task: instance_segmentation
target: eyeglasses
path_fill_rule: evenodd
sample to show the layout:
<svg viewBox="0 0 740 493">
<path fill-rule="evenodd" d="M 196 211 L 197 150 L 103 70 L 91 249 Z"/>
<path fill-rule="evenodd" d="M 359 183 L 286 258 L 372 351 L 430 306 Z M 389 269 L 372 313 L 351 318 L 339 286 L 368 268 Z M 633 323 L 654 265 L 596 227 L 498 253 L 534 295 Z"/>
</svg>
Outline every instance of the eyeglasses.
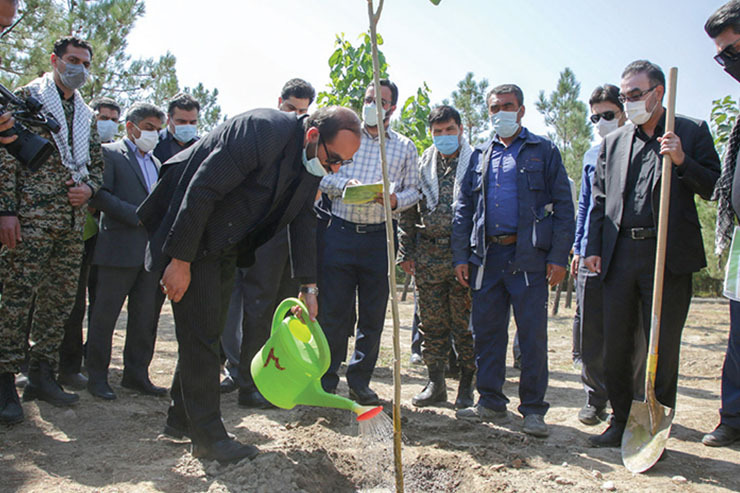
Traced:
<svg viewBox="0 0 740 493">
<path fill-rule="evenodd" d="M 740 54 L 735 47 L 740 43 L 740 37 L 738 40 L 724 48 L 720 53 L 714 56 L 714 59 L 719 65 L 724 67 L 729 62 L 737 62 L 740 58 Z"/>
<path fill-rule="evenodd" d="M 615 117 L 615 112 L 613 111 L 604 111 L 606 112 L 593 114 L 590 116 L 590 120 L 593 124 L 597 124 L 602 117 L 605 121 L 612 121 Z"/>
<path fill-rule="evenodd" d="M 327 147 L 324 141 L 320 138 L 323 148 L 324 148 L 327 159 L 325 164 L 328 166 L 339 165 L 345 164 L 345 160 L 338 156 L 329 152 Z"/>
<path fill-rule="evenodd" d="M 621 103 L 630 102 L 636 102 L 641 100 L 648 94 L 661 84 L 657 84 L 644 91 L 639 91 L 631 96 L 626 95 L 620 92 L 618 98 Z"/>
<path fill-rule="evenodd" d="M 375 98 L 369 96 L 364 98 L 365 105 L 366 104 L 371 104 L 375 103 Z M 390 102 L 383 99 L 381 99 L 381 103 L 383 107 L 386 107 L 390 105 Z"/>
</svg>

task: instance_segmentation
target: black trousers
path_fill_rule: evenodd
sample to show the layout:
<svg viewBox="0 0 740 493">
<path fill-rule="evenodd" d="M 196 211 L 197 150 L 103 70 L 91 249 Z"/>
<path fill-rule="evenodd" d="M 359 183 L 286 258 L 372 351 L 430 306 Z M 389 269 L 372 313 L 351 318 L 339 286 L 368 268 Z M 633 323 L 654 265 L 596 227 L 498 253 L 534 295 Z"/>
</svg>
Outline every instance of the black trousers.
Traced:
<svg viewBox="0 0 740 493">
<path fill-rule="evenodd" d="M 626 423 L 634 393 L 632 357 L 635 350 L 635 337 L 643 337 L 645 341 L 649 339 L 656 243 L 655 239 L 634 240 L 626 237 L 618 237 L 612 261 L 603 283 L 604 301 L 604 359 L 607 390 L 616 422 Z M 663 297 L 655 390 L 657 399 L 665 406 L 675 407 L 677 387 L 681 334 L 687 317 L 692 291 L 692 274 L 673 274 L 666 269 L 664 278 Z M 638 320 L 642 315 L 642 329 Z"/>
<path fill-rule="evenodd" d="M 172 303 L 178 347 L 178 359 L 171 390 L 172 402 L 168 411 L 168 424 L 190 430 L 193 443 L 208 444 L 227 438 L 220 411 L 220 340 L 231 294 L 236 266 L 236 248 L 232 247 L 194 262 L 190 265 L 191 277 L 190 285 L 180 302 Z"/>
</svg>

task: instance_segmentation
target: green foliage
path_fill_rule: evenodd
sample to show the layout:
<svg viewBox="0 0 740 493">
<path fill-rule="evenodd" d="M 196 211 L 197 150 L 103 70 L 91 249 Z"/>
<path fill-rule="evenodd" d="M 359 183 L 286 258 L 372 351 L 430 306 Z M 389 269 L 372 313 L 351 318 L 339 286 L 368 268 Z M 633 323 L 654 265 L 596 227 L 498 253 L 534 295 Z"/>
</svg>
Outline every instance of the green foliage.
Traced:
<svg viewBox="0 0 740 493">
<path fill-rule="evenodd" d="M 145 12 L 144 0 L 90 0 L 84 1 L 66 0 L 26 0 L 24 8 L 18 11 L 25 16 L 20 24 L 0 42 L 0 56 L 6 69 L 0 76 L 0 82 L 11 88 L 18 87 L 51 70 L 50 57 L 55 39 L 68 35 L 74 35 L 89 42 L 93 49 L 90 80 L 79 90 L 86 101 L 102 96 L 112 97 L 124 108 L 137 101 L 144 101 L 159 105 L 180 90 L 175 67 L 176 58 L 168 51 L 157 59 L 134 59 L 126 53 L 127 39 L 137 21 Z M 209 98 L 211 118 L 220 116 L 220 108 L 213 112 L 217 91 L 209 92 L 199 85 Z"/>
<path fill-rule="evenodd" d="M 343 33 L 336 36 L 335 49 L 328 61 L 330 68 L 330 81 L 327 91 L 318 92 L 317 101 L 318 106 L 337 105 L 346 106 L 361 114 L 365 92 L 368 86 L 373 80 L 372 45 L 370 35 L 366 33 L 360 36 L 362 42 L 357 48 L 346 40 Z M 381 79 L 388 77 L 386 58 L 379 48 L 378 55 Z M 377 38 L 378 47 L 383 44 L 383 38 L 378 33 Z"/>
<path fill-rule="evenodd" d="M 408 97 L 401 110 L 400 119 L 392 121 L 392 128 L 401 134 L 411 139 L 415 144 L 420 154 L 433 143 L 432 138 L 427 129 L 429 112 L 431 112 L 429 92 L 428 85 L 424 82 L 422 87 L 418 88 L 416 95 Z"/>
<path fill-rule="evenodd" d="M 547 135 L 559 148 L 567 173 L 576 183 L 577 190 L 580 185 L 580 181 L 583 156 L 591 144 L 592 131 L 587 119 L 588 111 L 586 104 L 578 99 L 580 92 L 580 85 L 571 69 L 566 67 L 560 75 L 556 90 L 551 93 L 549 99 L 545 97 L 544 90 L 540 92 L 536 107 L 544 117 L 546 125 L 555 131 Z"/>
<path fill-rule="evenodd" d="M 485 78 L 478 82 L 475 81 L 473 72 L 469 72 L 457 85 L 458 89 L 451 94 L 452 104 L 460 113 L 463 126 L 465 130 L 465 135 L 469 143 L 474 146 L 486 139 L 480 135 L 485 132 L 488 126 L 488 112 L 486 99 L 486 94 L 489 83 Z"/>
<path fill-rule="evenodd" d="M 217 104 L 217 100 L 219 92 L 217 88 L 210 91 L 204 87 L 202 83 L 198 83 L 198 85 L 194 88 L 185 87 L 184 91 L 192 95 L 199 102 L 201 106 L 199 114 L 198 127 L 201 133 L 207 133 L 228 117 L 222 114 L 221 107 Z"/>
<path fill-rule="evenodd" d="M 710 124 L 714 139 L 716 149 L 720 157 L 724 155 L 725 148 L 728 142 L 730 135 L 738 114 L 738 103 L 729 94 L 721 99 L 714 100 L 710 117 Z"/>
</svg>

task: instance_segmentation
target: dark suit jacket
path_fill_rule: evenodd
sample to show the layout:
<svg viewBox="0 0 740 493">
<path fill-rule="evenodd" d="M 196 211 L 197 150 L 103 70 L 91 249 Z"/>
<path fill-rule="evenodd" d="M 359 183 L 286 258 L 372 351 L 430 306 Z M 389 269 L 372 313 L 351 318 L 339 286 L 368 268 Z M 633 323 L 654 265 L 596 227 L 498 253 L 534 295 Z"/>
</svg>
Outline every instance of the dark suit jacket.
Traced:
<svg viewBox="0 0 740 493">
<path fill-rule="evenodd" d="M 147 236 L 146 230 L 139 222 L 136 210 L 148 195 L 145 179 L 134 152 L 123 139 L 119 141 L 102 146 L 105 165 L 104 171 L 103 186 L 91 201 L 91 205 L 102 212 L 98 237 L 93 256 L 93 264 L 120 267 L 139 267 L 144 264 Z M 156 167 L 159 168 L 159 160 L 153 158 Z"/>
<path fill-rule="evenodd" d="M 684 274 L 698 271 L 706 265 L 706 261 L 696 207 L 694 201 L 694 193 L 709 200 L 720 171 L 720 163 L 706 122 L 677 115 L 675 119 L 675 132 L 681 140 L 683 150 L 686 156 L 683 164 L 678 167 L 673 165 L 670 200 L 666 262 L 666 269 L 675 274 Z M 602 259 L 602 277 L 607 276 L 618 235 L 623 213 L 625 190 L 633 140 L 636 130 L 634 125 L 628 124 L 609 134 L 604 140 L 601 147 L 593 183 L 593 209 L 591 213 L 586 256 L 599 255 Z M 662 161 L 656 167 L 652 188 L 652 206 L 656 229 L 659 210 Z"/>
<path fill-rule="evenodd" d="M 289 223 L 294 277 L 299 278 L 304 282 L 314 281 L 316 270 L 315 219 L 312 208 L 319 180 L 305 171 L 302 161 L 304 132 L 302 120 L 291 114 L 269 109 L 257 109 L 239 115 L 222 124 L 186 150 L 177 154 L 162 167 L 160 180 L 148 199 L 141 205 L 137 212 L 150 235 L 147 257 L 147 269 L 163 268 L 172 257 L 191 262 L 238 244 L 240 266 L 250 266 L 254 261 L 254 250 Z"/>
</svg>

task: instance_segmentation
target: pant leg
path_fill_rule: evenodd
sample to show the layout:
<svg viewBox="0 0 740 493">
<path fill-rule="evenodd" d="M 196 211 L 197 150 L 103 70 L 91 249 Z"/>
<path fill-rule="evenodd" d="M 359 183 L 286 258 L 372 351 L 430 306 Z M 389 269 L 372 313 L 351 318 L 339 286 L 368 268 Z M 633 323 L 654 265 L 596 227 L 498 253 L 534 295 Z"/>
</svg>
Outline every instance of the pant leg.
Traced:
<svg viewBox="0 0 740 493">
<path fill-rule="evenodd" d="M 448 263 L 443 266 L 431 263 L 430 259 L 421 257 L 418 262 L 416 269 L 416 278 L 418 294 L 417 299 L 420 323 L 418 329 L 422 336 L 422 353 L 425 364 L 429 367 L 444 367 L 448 362 L 450 347 L 450 309 L 447 284 L 444 276 L 450 274 L 450 269 Z"/>
<path fill-rule="evenodd" d="M 60 348 L 59 373 L 74 374 L 80 373 L 83 355 L 83 322 L 86 308 L 88 281 L 92 259 L 94 237 L 84 242 L 84 249 L 74 306 L 64 326 L 64 337 Z"/>
<path fill-rule="evenodd" d="M 124 353 L 124 373 L 132 376 L 139 380 L 148 379 L 149 374 L 148 369 L 153 358 L 160 312 L 164 299 L 164 295 L 160 288 L 159 283 L 162 273 L 158 271 L 154 272 L 147 272 L 142 265 L 138 270 L 137 276 L 128 296 L 128 315 Z"/>
<path fill-rule="evenodd" d="M 522 358 L 519 388 L 520 404 L 518 409 L 523 416 L 532 414 L 545 415 L 550 406 L 544 399 L 548 384 L 547 327 L 547 305 L 548 299 L 547 282 L 544 270 L 539 272 L 516 272 L 505 277 L 505 285 L 510 297 L 516 323 Z"/>
<path fill-rule="evenodd" d="M 244 276 L 243 295 L 243 312 L 242 340 L 240 351 L 240 364 L 238 383 L 240 388 L 250 391 L 256 390 L 250 369 L 252 360 L 265 344 L 270 335 L 274 310 L 284 297 L 296 297 L 298 293 L 297 283 L 291 277 L 288 234 L 287 229 L 283 229 L 256 251 L 256 260 L 254 265 L 248 268 Z"/>
<path fill-rule="evenodd" d="M 415 289 L 414 296 L 414 310 L 412 322 L 412 326 L 411 333 L 412 335 L 411 352 L 415 354 L 421 354 L 423 340 L 423 336 L 419 330 L 419 326 L 420 322 L 418 312 L 418 290 Z"/>
<path fill-rule="evenodd" d="M 578 328 L 580 345 L 578 349 L 582 361 L 581 378 L 587 398 L 587 404 L 600 408 L 605 407 L 608 398 L 606 388 L 604 370 L 604 332 L 603 293 L 602 282 L 598 275 L 591 272 L 582 264 L 578 269 L 577 292 L 578 303 L 581 311 Z"/>
<path fill-rule="evenodd" d="M 349 386 L 353 388 L 363 388 L 369 385 L 378 357 L 382 332 L 384 325 L 389 293 L 387 273 L 388 269 L 386 238 L 384 231 L 355 236 L 358 294 L 358 308 L 357 329 L 354 352 L 347 368 L 347 381 Z"/>
<path fill-rule="evenodd" d="M 325 236 L 325 245 L 323 257 L 322 284 L 320 290 L 322 301 L 319 305 L 319 321 L 329 344 L 331 355 L 331 362 L 329 368 L 322 379 L 322 384 L 325 390 L 330 391 L 336 389 L 339 380 L 337 371 L 341 363 L 346 358 L 348 337 L 354 330 L 353 315 L 355 308 L 357 277 L 353 237 L 353 233 L 341 226 L 336 222 L 332 222 L 327 229 Z"/>
<path fill-rule="evenodd" d="M 736 429 L 740 429 L 740 302 L 734 301 L 730 301 L 730 331 L 725 359 L 722 371 L 722 391 L 721 398 L 722 406 L 720 410 L 721 423 L 725 424 Z"/>
<path fill-rule="evenodd" d="M 103 380 L 107 378 L 108 370 L 111 358 L 112 339 L 117 320 L 120 314 L 123 304 L 136 281 L 139 269 L 135 267 L 122 267 L 98 266 L 99 285 L 96 297 L 98 301 L 94 307 L 88 329 L 87 342 L 86 368 L 91 379 Z M 129 309 L 129 317 L 136 317 L 134 310 Z"/>
<path fill-rule="evenodd" d="M 185 414 L 189 422 L 193 442 L 206 444 L 228 438 L 221 418 L 219 378 L 220 368 L 220 340 L 233 283 L 236 256 L 234 248 L 223 252 L 212 254 L 191 264 L 191 282 L 181 301 L 172 305 L 178 342 L 178 370 L 176 374 L 179 383 Z M 168 413 L 172 416 L 182 416 L 182 411 L 175 409 Z M 179 399 L 173 399 L 175 407 L 179 404 Z"/>
<path fill-rule="evenodd" d="M 238 378 L 240 355 L 240 350 L 242 343 L 242 332 L 244 309 L 244 277 L 248 269 L 246 268 L 236 268 L 235 273 L 234 286 L 231 295 L 223 332 L 221 338 L 221 343 L 223 352 L 226 358 L 226 369 L 233 378 Z"/>
<path fill-rule="evenodd" d="M 48 264 L 54 242 L 46 232 L 30 228 L 23 229 L 23 240 L 13 251 L 3 247 L 0 251 L 0 262 L 3 268 L 3 294 L 0 300 L 0 373 L 18 373 L 26 359 L 30 327 L 32 323 L 34 301 L 40 281 Z"/>
<path fill-rule="evenodd" d="M 582 298 L 579 294 L 580 289 L 579 280 L 580 275 L 575 276 L 576 303 L 575 312 L 574 314 L 572 332 L 572 359 L 574 363 L 582 363 L 582 355 L 581 350 L 582 346 L 581 335 L 581 326 Z M 581 267 L 585 267 L 581 261 L 578 269 L 580 273 Z"/>
<path fill-rule="evenodd" d="M 488 249 L 485 266 L 472 268 L 470 278 L 475 279 L 478 268 L 485 268 L 480 289 L 472 290 L 472 308 L 471 321 L 477 370 L 477 389 L 480 395 L 479 403 L 485 407 L 499 411 L 505 410 L 509 401 L 502 391 L 505 378 L 505 363 L 508 340 L 508 329 L 510 314 L 510 298 L 504 283 L 504 275 L 510 271 L 515 249 L 511 246 L 491 245 Z"/>
<path fill-rule="evenodd" d="M 454 274 L 450 271 L 445 281 L 445 285 L 447 290 L 448 308 L 450 315 L 450 331 L 451 331 L 458 363 L 463 370 L 475 371 L 475 356 L 472 331 L 470 321 L 471 309 L 472 303 L 470 289 L 463 286 L 454 278 Z"/>
<path fill-rule="evenodd" d="M 53 242 L 47 264 L 42 267 L 43 273 L 39 280 L 30 337 L 34 343 L 31 347 L 29 354 L 31 360 L 41 361 L 45 360 L 55 368 L 58 362 L 59 348 L 64 336 L 64 326 L 74 305 L 84 245 L 80 231 L 66 228 L 51 232 Z"/>
</svg>

